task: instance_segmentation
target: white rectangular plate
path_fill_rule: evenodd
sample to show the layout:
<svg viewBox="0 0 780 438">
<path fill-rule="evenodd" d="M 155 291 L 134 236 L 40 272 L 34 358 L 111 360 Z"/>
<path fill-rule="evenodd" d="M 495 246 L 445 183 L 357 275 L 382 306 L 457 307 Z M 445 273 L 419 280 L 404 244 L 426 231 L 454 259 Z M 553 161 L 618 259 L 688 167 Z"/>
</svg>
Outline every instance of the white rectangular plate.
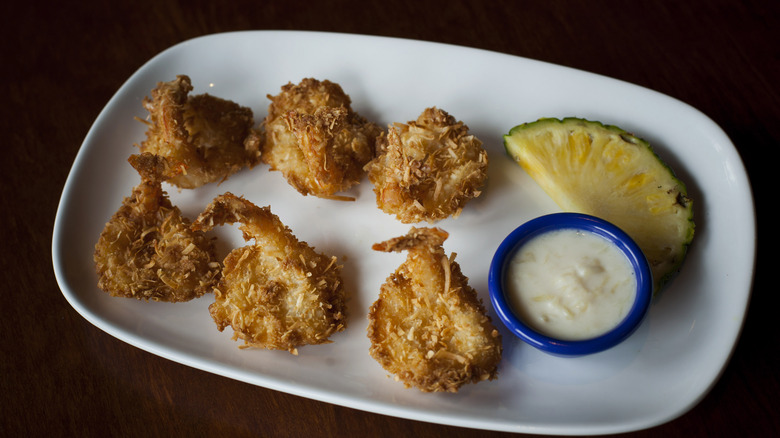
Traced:
<svg viewBox="0 0 780 438">
<path fill-rule="evenodd" d="M 268 388 L 362 410 L 423 421 L 474 428 L 543 434 L 603 434 L 643 429 L 674 419 L 695 405 L 715 383 L 731 355 L 742 326 L 753 277 L 755 241 L 754 207 L 747 176 L 734 146 L 720 128 L 700 112 L 668 96 L 616 80 L 545 63 L 486 51 L 417 41 L 340 34 L 260 31 L 212 35 L 187 41 L 160 53 L 132 75 L 105 107 L 86 136 L 64 188 L 55 223 L 52 249 L 55 274 L 65 297 L 80 314 L 102 330 L 141 349 L 190 366 Z M 397 383 L 369 356 L 366 315 L 383 282 L 402 262 L 404 255 L 372 252 L 371 244 L 406 233 L 410 228 L 377 209 L 371 184 L 366 180 L 350 192 L 356 202 L 342 202 L 301 196 L 265 164 L 240 172 L 223 183 L 182 191 L 167 187 L 172 200 L 191 220 L 217 195 L 228 190 L 262 206 L 267 204 L 297 235 L 323 253 L 339 256 L 349 297 L 348 330 L 332 336 L 332 344 L 302 347 L 297 357 L 283 351 L 240 350 L 229 329 L 220 333 L 207 312 L 213 295 L 183 304 L 151 303 L 111 297 L 97 288 L 92 256 L 101 229 L 140 179 L 126 160 L 144 138 L 145 126 L 133 117 L 147 118 L 140 102 L 158 82 L 172 80 L 178 73 L 191 76 L 195 94 L 208 93 L 252 108 L 258 123 L 267 113 L 267 94 L 276 95 L 284 84 L 310 77 L 338 82 L 352 98 L 354 110 L 382 125 L 416 119 L 425 107 L 438 106 L 466 123 L 489 151 L 489 182 L 481 197 L 468 204 L 461 216 L 435 224 L 450 233 L 444 250 L 457 253 L 457 260 L 499 327 L 489 303 L 487 281 L 489 262 L 499 243 L 516 225 L 559 209 L 503 151 L 502 136 L 515 125 L 545 117 L 577 116 L 616 125 L 647 139 L 687 185 L 695 204 L 697 233 L 680 275 L 654 302 L 647 321 L 628 341 L 611 350 L 585 358 L 563 359 L 542 354 L 503 331 L 504 353 L 498 380 L 465 386 L 458 394 L 425 394 Z M 234 247 L 246 245 L 235 226 L 216 229 L 221 257 Z"/>
</svg>

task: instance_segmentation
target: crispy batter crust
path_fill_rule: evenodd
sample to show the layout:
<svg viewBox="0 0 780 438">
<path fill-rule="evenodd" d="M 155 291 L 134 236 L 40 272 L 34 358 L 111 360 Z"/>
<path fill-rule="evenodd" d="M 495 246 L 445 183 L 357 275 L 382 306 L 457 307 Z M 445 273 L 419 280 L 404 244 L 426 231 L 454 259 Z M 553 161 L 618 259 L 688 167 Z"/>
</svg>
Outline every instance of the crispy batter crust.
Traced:
<svg viewBox="0 0 780 438">
<path fill-rule="evenodd" d="M 403 223 L 415 223 L 425 221 L 432 223 L 450 216 L 458 216 L 467 202 L 479 195 L 487 177 L 488 158 L 480 140 L 469 134 L 467 126 L 442 110 L 433 107 L 425 109 L 416 121 L 411 121 L 406 124 L 397 123 L 389 126 L 387 136 L 382 135 L 377 141 L 377 157 L 365 166 L 369 179 L 373 183 L 377 204 L 381 210 L 394 215 Z"/>
<path fill-rule="evenodd" d="M 160 184 L 164 176 L 171 173 L 170 167 L 164 158 L 150 154 L 132 155 L 129 160 L 143 178 L 141 184 L 134 188 L 132 195 L 124 199 L 122 205 L 105 226 L 95 247 L 94 257 L 99 287 L 113 296 L 135 298 L 142 300 L 177 302 L 191 300 L 209 292 L 219 278 L 220 267 L 214 256 L 213 244 L 202 232 L 192 231 L 189 226 L 189 220 L 181 215 L 180 210 L 171 204 Z"/>
<path fill-rule="evenodd" d="M 181 188 L 195 188 L 206 184 L 223 180 L 244 167 L 252 167 L 259 161 L 262 145 L 257 139 L 247 140 L 254 122 L 252 110 L 234 102 L 205 94 L 189 96 L 193 88 L 189 76 L 179 75 L 174 81 L 160 82 L 151 93 L 151 98 L 145 97 L 142 104 L 149 113 L 147 139 L 139 145 L 141 152 L 149 152 L 166 157 L 176 167 L 181 169 L 180 174 L 167 181 Z"/>
<path fill-rule="evenodd" d="M 453 253 L 447 258 L 441 245 L 449 234 L 437 228 L 413 228 L 408 234 L 372 246 L 377 251 L 408 251 L 408 258 L 382 286 L 378 300 L 371 307 L 369 313 L 368 337 L 371 342 L 370 355 L 407 387 L 416 387 L 424 392 L 457 392 L 462 385 L 496 378 L 502 351 L 501 336 L 493 325 L 474 289 L 468 285 L 468 278 L 463 275 Z"/>
<path fill-rule="evenodd" d="M 251 138 L 264 137 L 262 160 L 273 170 L 281 171 L 289 184 L 302 194 L 334 199 L 353 200 L 336 194 L 358 183 L 364 175 L 363 166 L 374 157 L 374 142 L 382 130 L 352 110 L 350 99 L 338 84 L 326 80 L 322 81 L 306 77 L 298 85 L 286 84 L 277 96 L 267 95 L 271 102 L 261 131 L 255 131 Z"/>
<path fill-rule="evenodd" d="M 305 242 L 299 241 L 268 207 L 259 207 L 228 192 L 217 197 L 197 219 L 193 225 L 193 229 L 208 230 L 217 225 L 238 222 L 246 240 L 255 239 L 255 244 L 233 250 L 225 259 L 222 277 L 215 290 L 215 302 L 208 308 L 220 332 L 230 325 L 234 331 L 234 339 L 243 339 L 246 346 L 268 349 L 287 350 L 297 355 L 297 346 L 328 343 L 331 334 L 344 330 L 346 325 L 345 296 L 336 257 L 331 257 L 318 253 Z"/>
</svg>

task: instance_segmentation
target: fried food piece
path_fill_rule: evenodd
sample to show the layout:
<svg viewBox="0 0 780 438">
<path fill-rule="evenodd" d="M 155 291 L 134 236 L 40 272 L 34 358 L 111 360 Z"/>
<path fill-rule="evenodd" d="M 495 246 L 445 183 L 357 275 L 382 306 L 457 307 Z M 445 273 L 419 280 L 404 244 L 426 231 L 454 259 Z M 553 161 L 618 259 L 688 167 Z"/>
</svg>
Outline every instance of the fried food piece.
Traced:
<svg viewBox="0 0 780 438">
<path fill-rule="evenodd" d="M 389 252 L 408 251 L 407 259 L 382 285 L 379 298 L 370 306 L 368 336 L 371 342 L 370 355 L 407 387 L 414 386 L 424 392 L 457 392 L 463 384 L 495 379 L 502 352 L 501 336 L 492 323 L 475 291 L 468 284 L 468 278 L 463 275 L 453 253 L 447 258 L 441 245 L 449 234 L 438 228 L 412 228 L 407 235 L 373 245 L 373 250 Z"/>
<path fill-rule="evenodd" d="M 262 159 L 273 170 L 281 171 L 289 184 L 302 194 L 332 199 L 351 200 L 355 198 L 335 195 L 360 182 L 364 174 L 363 166 L 374 157 L 374 143 L 381 130 L 376 124 L 369 122 L 351 109 L 351 100 L 337 83 L 306 78 L 296 85 L 289 83 L 282 87 L 281 93 L 275 96 L 267 95 L 271 102 L 263 125 L 264 133 L 255 132 L 254 136 L 265 135 Z"/>
<path fill-rule="evenodd" d="M 234 339 L 243 338 L 246 347 L 285 350 L 297 355 L 297 346 L 328 343 L 330 335 L 345 329 L 346 323 L 344 290 L 336 257 L 329 257 L 318 253 L 305 242 L 299 241 L 268 207 L 259 207 L 228 192 L 217 197 L 196 220 L 193 229 L 208 230 L 217 225 L 239 222 L 244 237 L 247 241 L 254 239 L 254 244 L 235 249 L 225 258 L 222 277 L 215 290 L 215 302 L 208 308 L 220 331 L 231 325 L 234 331 Z"/>
<path fill-rule="evenodd" d="M 254 124 L 253 114 L 251 108 L 243 107 L 234 102 L 205 94 L 189 96 L 193 88 L 189 76 L 180 75 L 170 82 L 160 82 L 151 93 L 152 97 L 143 98 L 143 106 L 149 113 L 147 138 L 139 145 L 141 152 L 148 152 L 166 157 L 173 165 L 180 168 L 183 172 L 167 181 L 181 188 L 194 188 L 210 183 L 224 180 L 244 167 L 252 167 L 259 161 L 262 145 L 256 139 L 246 141 Z"/>
<path fill-rule="evenodd" d="M 165 175 L 171 175 L 171 169 L 164 158 L 149 153 L 130 156 L 129 161 L 141 176 L 142 182 L 134 188 L 131 196 L 124 199 L 122 205 L 105 226 L 95 247 L 94 257 L 99 287 L 113 296 L 157 301 L 178 302 L 191 300 L 211 291 L 220 276 L 220 265 L 215 259 L 213 242 L 202 233 L 190 230 L 190 221 L 172 204 L 161 187 L 161 182 Z"/>
<path fill-rule="evenodd" d="M 377 157 L 365 166 L 369 179 L 373 183 L 378 207 L 386 213 L 393 214 L 403 223 L 414 223 L 424 221 L 432 223 L 450 216 L 457 217 L 467 202 L 479 195 L 487 177 L 488 158 L 481 141 L 468 133 L 468 127 L 443 110 L 434 107 L 425 109 L 416 121 L 411 121 L 406 124 L 396 123 L 389 126 L 387 136 L 382 135 L 377 141 Z"/>
</svg>

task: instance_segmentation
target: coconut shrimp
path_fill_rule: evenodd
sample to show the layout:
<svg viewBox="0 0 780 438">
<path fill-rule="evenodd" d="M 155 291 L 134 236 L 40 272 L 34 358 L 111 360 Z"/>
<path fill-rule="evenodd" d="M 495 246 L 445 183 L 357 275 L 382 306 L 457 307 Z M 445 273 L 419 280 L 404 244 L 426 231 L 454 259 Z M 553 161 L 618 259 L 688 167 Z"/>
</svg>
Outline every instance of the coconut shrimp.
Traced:
<svg viewBox="0 0 780 438">
<path fill-rule="evenodd" d="M 105 226 L 95 247 L 94 257 L 99 287 L 113 296 L 157 301 L 178 302 L 191 300 L 210 292 L 220 275 L 220 264 L 215 260 L 213 244 L 203 233 L 190 230 L 190 221 L 172 204 L 161 187 L 161 181 L 168 175 L 172 175 L 172 169 L 164 158 L 150 154 L 131 155 L 129 162 L 141 174 L 142 182 L 133 189 L 131 196 L 124 199 L 121 206 Z"/>
<path fill-rule="evenodd" d="M 365 166 L 369 180 L 373 183 L 378 207 L 386 213 L 395 215 L 401 223 L 434 222 L 452 216 L 457 218 L 468 201 L 480 195 L 487 176 L 488 158 L 480 140 L 468 133 L 468 127 L 443 110 L 433 107 L 425 109 L 415 122 L 389 124 L 387 135 L 381 135 L 377 142 L 377 157 Z"/>
<path fill-rule="evenodd" d="M 359 183 L 365 173 L 362 167 L 374 157 L 375 141 L 382 130 L 375 124 L 370 122 L 351 109 L 351 99 L 338 84 L 325 80 L 306 78 L 296 85 L 288 82 L 277 96 L 267 95 L 271 102 L 261 131 L 255 131 L 253 137 L 264 136 L 262 161 L 270 165 L 271 170 L 280 171 L 290 185 L 303 195 L 311 195 L 324 198 L 344 200 L 355 199 L 337 194 Z"/>
<path fill-rule="evenodd" d="M 175 80 L 160 83 L 151 91 L 151 97 L 143 98 L 143 106 L 149 113 L 149 120 L 144 121 L 148 127 L 146 140 L 139 146 L 141 152 L 148 152 L 163 156 L 182 171 L 167 182 L 182 188 L 195 188 L 209 183 L 222 181 L 243 168 L 253 166 L 258 162 L 262 147 L 258 139 L 247 140 L 255 121 L 251 109 L 241 106 L 234 102 L 205 94 L 189 96 L 193 88 L 189 76 L 179 75 Z"/>
<path fill-rule="evenodd" d="M 244 346 L 288 351 L 297 355 L 297 348 L 304 345 L 328 343 L 331 335 L 345 329 L 346 323 L 344 290 L 336 257 L 331 257 L 318 253 L 305 242 L 299 241 L 268 207 L 258 207 L 249 201 L 228 192 L 217 197 L 195 221 L 192 228 L 206 231 L 217 225 L 239 222 L 245 240 L 254 240 L 254 244 L 235 249 L 225 258 L 222 277 L 215 289 L 215 302 L 208 308 L 220 331 L 229 326 L 234 330 L 234 339 L 244 339 Z"/>
<path fill-rule="evenodd" d="M 449 234 L 438 228 L 412 228 L 406 235 L 373 245 L 374 250 L 388 252 L 408 251 L 407 259 L 382 285 L 378 299 L 370 306 L 368 336 L 371 342 L 370 354 L 382 367 L 407 387 L 416 387 L 424 392 L 457 392 L 462 385 L 495 379 L 502 352 L 501 336 L 493 325 L 474 289 L 469 286 L 467 277 L 463 275 L 453 253 L 448 257 L 441 246 Z"/>
</svg>

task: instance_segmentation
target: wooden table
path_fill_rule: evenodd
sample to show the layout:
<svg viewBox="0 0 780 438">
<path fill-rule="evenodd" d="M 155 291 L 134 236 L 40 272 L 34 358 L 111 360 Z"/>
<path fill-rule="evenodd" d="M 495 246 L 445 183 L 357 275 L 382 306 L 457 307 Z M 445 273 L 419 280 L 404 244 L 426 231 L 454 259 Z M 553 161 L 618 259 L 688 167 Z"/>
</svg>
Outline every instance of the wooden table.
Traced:
<svg viewBox="0 0 780 438">
<path fill-rule="evenodd" d="M 485 432 L 395 418 L 309 400 L 220 377 L 163 359 L 118 341 L 85 321 L 64 299 L 53 276 L 51 254 L 52 228 L 59 197 L 71 165 L 90 126 L 111 96 L 134 71 L 160 51 L 190 38 L 225 31 L 276 29 L 331 31 L 418 39 L 480 48 L 551 62 L 628 81 L 672 96 L 703 111 L 724 129 L 738 148 L 751 177 L 761 226 L 766 226 L 766 196 L 776 170 L 757 168 L 777 156 L 780 113 L 780 3 L 771 1 L 527 1 L 347 1 L 307 3 L 272 1 L 201 2 L 127 1 L 110 2 L 89 0 L 44 6 L 38 2 L 14 2 L 3 9 L 2 76 L 4 155 L 0 161 L 2 220 L 2 328 L 0 366 L 0 436 L 440 436 L 445 437 L 506 436 L 510 434 Z M 680 418 L 632 436 L 767 436 L 780 433 L 779 403 L 777 306 L 772 304 L 776 284 L 768 288 L 767 238 L 759 241 L 757 270 L 751 304 L 740 341 L 721 379 L 703 401 Z"/>
</svg>

